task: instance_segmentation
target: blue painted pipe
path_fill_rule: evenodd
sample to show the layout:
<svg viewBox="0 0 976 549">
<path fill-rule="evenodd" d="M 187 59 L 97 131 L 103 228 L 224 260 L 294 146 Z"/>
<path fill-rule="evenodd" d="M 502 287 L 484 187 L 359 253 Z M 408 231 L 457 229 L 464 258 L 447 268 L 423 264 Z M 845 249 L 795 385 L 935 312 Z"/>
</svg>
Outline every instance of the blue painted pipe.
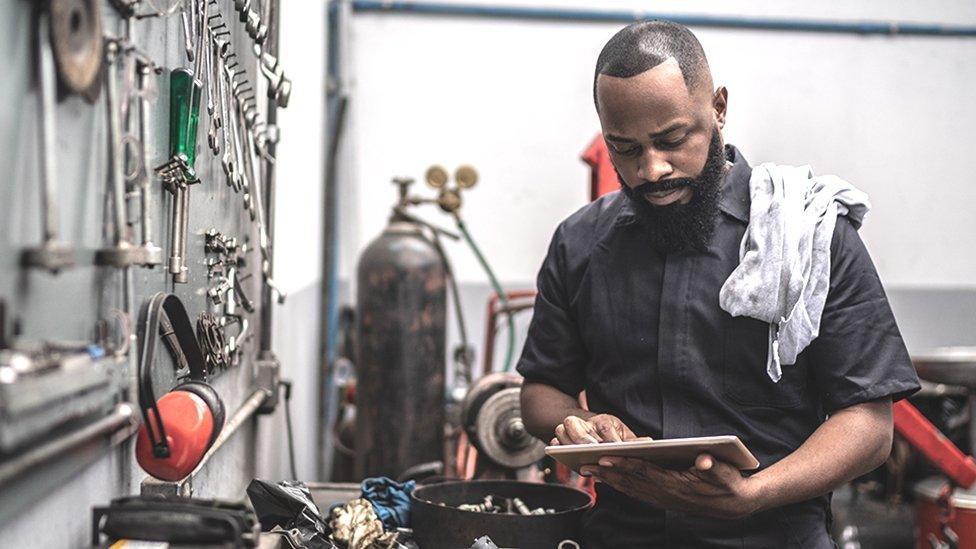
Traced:
<svg viewBox="0 0 976 549">
<path fill-rule="evenodd" d="M 897 36 L 902 35 L 942 37 L 976 37 L 976 27 L 933 24 L 867 21 L 859 22 L 840 22 L 830 21 L 677 14 L 644 11 L 550 8 L 510 6 L 464 5 L 443 3 L 388 0 L 352 0 L 352 11 L 358 13 L 393 13 L 423 15 L 437 15 L 554 21 L 628 23 L 645 20 L 664 19 L 690 26 L 767 30 Z"/>
</svg>

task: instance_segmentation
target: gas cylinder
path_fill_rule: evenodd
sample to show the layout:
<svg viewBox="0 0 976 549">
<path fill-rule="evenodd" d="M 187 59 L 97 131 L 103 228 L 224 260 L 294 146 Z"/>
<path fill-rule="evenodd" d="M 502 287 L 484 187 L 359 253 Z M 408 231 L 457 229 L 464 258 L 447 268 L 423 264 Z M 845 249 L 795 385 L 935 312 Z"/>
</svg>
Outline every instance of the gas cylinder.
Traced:
<svg viewBox="0 0 976 549">
<path fill-rule="evenodd" d="M 356 457 L 355 470 L 358 477 L 388 476 L 393 478 L 412 465 L 443 460 L 443 435 L 445 420 L 446 271 L 442 257 L 421 226 L 394 213 L 388 226 L 362 253 L 357 270 L 357 324 Z"/>
</svg>

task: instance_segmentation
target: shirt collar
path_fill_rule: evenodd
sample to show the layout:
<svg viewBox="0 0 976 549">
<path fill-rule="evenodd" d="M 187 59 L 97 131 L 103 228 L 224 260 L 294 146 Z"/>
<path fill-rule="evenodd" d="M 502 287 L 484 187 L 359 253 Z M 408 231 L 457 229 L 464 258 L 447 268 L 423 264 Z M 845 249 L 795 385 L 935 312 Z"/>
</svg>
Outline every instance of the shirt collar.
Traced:
<svg viewBox="0 0 976 549">
<path fill-rule="evenodd" d="M 751 178 L 751 168 L 746 159 L 734 145 L 726 145 L 726 156 L 733 164 L 727 175 L 721 190 L 719 201 L 719 209 L 731 216 L 745 223 L 749 222 L 751 198 L 750 197 L 749 182 Z"/>
<path fill-rule="evenodd" d="M 725 145 L 725 152 L 727 160 L 733 163 L 720 190 L 719 209 L 729 215 L 745 223 L 749 222 L 750 202 L 749 182 L 751 177 L 751 168 L 746 159 L 734 145 Z M 622 201 L 616 217 L 616 225 L 622 225 L 637 221 L 637 214 L 629 199 L 623 193 L 618 191 L 618 198 Z"/>
</svg>

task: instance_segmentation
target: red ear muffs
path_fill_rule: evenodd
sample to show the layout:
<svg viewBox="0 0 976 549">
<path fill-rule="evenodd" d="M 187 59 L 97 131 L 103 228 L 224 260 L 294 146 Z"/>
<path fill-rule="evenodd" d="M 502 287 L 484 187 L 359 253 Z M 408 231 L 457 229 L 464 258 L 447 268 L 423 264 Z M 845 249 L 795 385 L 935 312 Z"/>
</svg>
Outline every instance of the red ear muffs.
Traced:
<svg viewBox="0 0 976 549">
<path fill-rule="evenodd" d="M 143 310 L 140 324 L 141 338 L 139 369 L 139 400 L 144 420 L 137 439 L 136 450 L 137 463 L 150 475 L 165 481 L 177 481 L 187 476 L 195 469 L 219 435 L 225 416 L 224 406 L 216 391 L 205 382 L 205 361 L 183 305 L 175 295 L 157 292 L 147 303 Z M 190 381 L 182 383 L 157 401 L 152 386 L 151 372 L 155 347 L 161 324 L 167 331 L 167 336 L 174 335 L 179 348 L 190 369 Z M 165 312 L 167 321 L 161 323 L 160 312 Z"/>
<path fill-rule="evenodd" d="M 205 382 L 189 380 L 176 387 L 173 391 L 185 391 L 193 394 L 200 398 L 207 406 L 213 417 L 213 428 L 212 433 L 207 446 L 212 445 L 220 433 L 225 421 L 225 409 L 222 401 L 214 388 Z"/>
<path fill-rule="evenodd" d="M 139 431 L 136 446 L 136 455 L 139 465 L 152 476 L 165 481 L 177 481 L 184 478 L 194 470 L 211 444 L 211 436 L 215 431 L 214 416 L 205 402 L 198 396 L 188 391 L 174 390 L 158 400 L 157 407 L 163 420 L 169 456 L 161 458 L 156 456 L 145 424 Z"/>
</svg>

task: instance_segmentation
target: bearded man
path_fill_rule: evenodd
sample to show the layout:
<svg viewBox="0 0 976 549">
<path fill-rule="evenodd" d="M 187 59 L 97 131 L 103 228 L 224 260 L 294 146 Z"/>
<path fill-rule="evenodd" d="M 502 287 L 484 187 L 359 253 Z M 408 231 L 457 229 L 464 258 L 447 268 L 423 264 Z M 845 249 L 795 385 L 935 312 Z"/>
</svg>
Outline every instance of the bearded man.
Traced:
<svg viewBox="0 0 976 549">
<path fill-rule="evenodd" d="M 521 414 L 530 432 L 553 445 L 736 434 L 761 462 L 759 471 L 747 473 L 705 454 L 687 471 L 666 470 L 639 459 L 606 458 L 582 471 L 598 478 L 596 503 L 583 525 L 586 549 L 638 547 L 831 547 L 829 491 L 885 462 L 892 442 L 892 402 L 917 391 L 919 384 L 872 261 L 856 231 L 868 201 L 855 189 L 767 167 L 751 168 L 739 150 L 723 141 L 729 91 L 714 87 L 702 46 L 686 27 L 658 20 L 626 26 L 607 43 L 598 59 L 594 81 L 594 104 L 622 188 L 582 208 L 558 226 L 539 274 L 534 315 L 518 369 L 524 377 Z M 792 312 L 767 318 L 752 312 L 783 298 Z M 760 281 L 770 272 L 790 284 L 764 289 Z M 783 242 L 797 244 L 793 259 L 783 260 Z M 585 389 L 589 409 L 581 409 L 577 396 Z"/>
</svg>

